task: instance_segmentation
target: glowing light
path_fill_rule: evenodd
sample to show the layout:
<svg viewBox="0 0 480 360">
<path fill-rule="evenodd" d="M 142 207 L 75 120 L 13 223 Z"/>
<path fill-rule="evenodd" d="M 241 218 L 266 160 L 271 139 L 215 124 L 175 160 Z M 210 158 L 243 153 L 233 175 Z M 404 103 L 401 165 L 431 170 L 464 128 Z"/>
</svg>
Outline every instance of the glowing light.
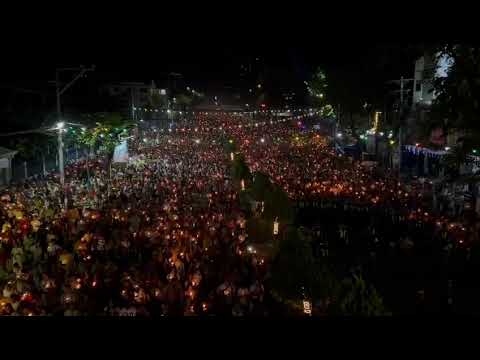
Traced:
<svg viewBox="0 0 480 360">
<path fill-rule="evenodd" d="M 264 143 L 266 141 L 264 140 L 266 139 L 262 138 L 260 139 L 261 143 Z"/>
<path fill-rule="evenodd" d="M 340 138 L 344 135 L 342 133 L 338 133 L 335 135 L 339 138 Z"/>
<path fill-rule="evenodd" d="M 378 112 L 375 112 L 374 124 L 373 128 L 374 132 L 376 132 L 378 128 L 379 122 L 379 115 L 382 113 L 377 111 Z"/>
<path fill-rule="evenodd" d="M 451 148 L 447 146 L 447 147 L 444 148 L 445 151 L 449 151 Z"/>
<path fill-rule="evenodd" d="M 273 235 L 278 235 L 279 231 L 279 223 L 277 218 L 274 222 L 273 227 Z"/>
<path fill-rule="evenodd" d="M 196 139 L 195 142 L 197 144 L 201 143 L 200 142 L 200 139 Z"/>
<path fill-rule="evenodd" d="M 305 315 L 306 314 L 311 315 L 312 311 L 311 310 L 311 303 L 308 301 L 303 301 L 303 306 Z"/>
<path fill-rule="evenodd" d="M 60 122 L 58 122 L 57 125 L 57 129 L 63 129 L 65 125 L 66 124 L 62 121 Z"/>
</svg>

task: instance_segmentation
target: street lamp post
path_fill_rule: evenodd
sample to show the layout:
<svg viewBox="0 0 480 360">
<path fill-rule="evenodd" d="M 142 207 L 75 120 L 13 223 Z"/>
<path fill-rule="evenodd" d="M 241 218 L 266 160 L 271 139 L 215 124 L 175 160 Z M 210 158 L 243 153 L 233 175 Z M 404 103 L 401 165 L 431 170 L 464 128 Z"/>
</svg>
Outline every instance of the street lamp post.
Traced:
<svg viewBox="0 0 480 360">
<path fill-rule="evenodd" d="M 61 118 L 61 103 L 60 98 L 63 93 L 69 88 L 80 78 L 87 72 L 95 70 L 95 65 L 88 69 L 82 66 L 78 68 L 56 68 L 56 77 L 55 81 L 56 87 L 56 100 L 58 123 L 57 122 L 58 138 L 58 155 L 59 161 L 60 181 L 63 187 L 65 183 L 64 165 L 63 142 L 62 134 L 64 126 L 64 123 Z M 59 76 L 61 71 L 79 71 L 75 77 L 60 90 L 60 81 Z"/>
<path fill-rule="evenodd" d="M 64 164 L 63 143 L 63 138 L 62 134 L 64 126 L 64 122 L 58 122 L 57 124 L 58 136 L 58 153 L 59 163 L 60 177 L 60 181 L 63 187 L 65 184 Z"/>
</svg>

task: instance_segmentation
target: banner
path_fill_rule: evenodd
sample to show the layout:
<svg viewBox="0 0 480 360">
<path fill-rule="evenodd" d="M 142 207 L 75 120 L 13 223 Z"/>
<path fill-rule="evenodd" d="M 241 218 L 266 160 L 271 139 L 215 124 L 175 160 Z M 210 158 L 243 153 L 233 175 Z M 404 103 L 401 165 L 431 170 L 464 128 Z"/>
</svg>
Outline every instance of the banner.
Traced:
<svg viewBox="0 0 480 360">
<path fill-rule="evenodd" d="M 129 157 L 128 154 L 128 149 L 127 142 L 126 140 L 117 145 L 114 151 L 113 162 L 116 163 L 124 163 L 128 162 Z"/>
</svg>

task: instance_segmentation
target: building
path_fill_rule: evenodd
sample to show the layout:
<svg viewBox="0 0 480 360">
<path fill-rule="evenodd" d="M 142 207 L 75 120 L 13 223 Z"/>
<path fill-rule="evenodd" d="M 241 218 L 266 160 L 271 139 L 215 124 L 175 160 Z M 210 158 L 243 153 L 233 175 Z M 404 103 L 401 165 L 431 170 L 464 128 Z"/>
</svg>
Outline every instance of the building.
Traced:
<svg viewBox="0 0 480 360">
<path fill-rule="evenodd" d="M 8 185 L 10 183 L 12 176 L 12 162 L 13 158 L 17 153 L 17 151 L 11 150 L 0 146 L 0 187 Z"/>
<path fill-rule="evenodd" d="M 435 98 L 434 87 L 434 81 L 438 78 L 447 77 L 449 69 L 453 63 L 452 59 L 445 55 L 441 56 L 438 54 L 434 55 L 428 54 L 423 54 L 425 55 L 416 60 L 415 64 L 415 68 L 413 88 L 413 101 L 412 105 L 414 109 L 418 106 L 430 106 Z"/>
<path fill-rule="evenodd" d="M 436 79 L 448 76 L 448 71 L 452 64 L 452 60 L 446 56 L 440 56 L 440 54 L 430 54 L 426 53 L 415 61 L 413 81 L 405 83 L 406 88 L 405 91 L 411 92 L 412 96 L 410 97 L 411 101 L 410 111 L 406 120 L 407 126 L 406 130 L 407 140 L 413 143 L 420 141 L 418 135 L 421 131 L 422 125 L 427 121 L 430 114 L 431 106 L 436 96 L 434 89 L 434 83 Z M 440 129 L 435 129 L 432 133 L 429 140 L 430 142 L 440 146 L 451 146 L 450 144 L 455 143 L 459 135 L 458 133 L 446 137 Z M 413 84 L 409 86 L 406 84 Z"/>
</svg>

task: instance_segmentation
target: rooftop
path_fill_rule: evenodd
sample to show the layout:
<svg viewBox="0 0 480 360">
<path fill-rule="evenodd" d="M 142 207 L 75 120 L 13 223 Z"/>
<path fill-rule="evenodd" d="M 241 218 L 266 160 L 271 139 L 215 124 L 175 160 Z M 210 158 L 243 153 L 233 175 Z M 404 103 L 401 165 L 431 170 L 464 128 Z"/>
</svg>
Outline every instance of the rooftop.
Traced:
<svg viewBox="0 0 480 360">
<path fill-rule="evenodd" d="M 1 158 L 8 155 L 14 155 L 18 152 L 17 151 L 6 148 L 0 146 L 0 158 Z"/>
</svg>

